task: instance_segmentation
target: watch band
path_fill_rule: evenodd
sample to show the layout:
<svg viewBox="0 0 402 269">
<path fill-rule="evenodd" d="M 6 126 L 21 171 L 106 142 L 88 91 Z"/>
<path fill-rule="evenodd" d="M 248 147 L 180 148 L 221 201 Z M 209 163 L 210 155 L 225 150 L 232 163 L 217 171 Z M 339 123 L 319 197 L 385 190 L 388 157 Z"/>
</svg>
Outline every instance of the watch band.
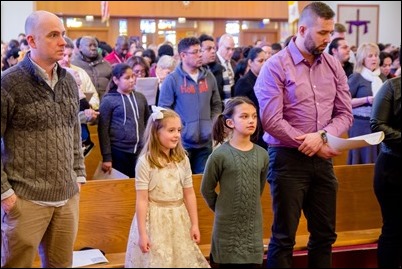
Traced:
<svg viewBox="0 0 402 269">
<path fill-rule="evenodd" d="M 327 134 L 326 136 L 326 132 L 325 130 L 321 130 L 319 131 L 318 131 L 324 144 L 326 144 L 328 141 Z"/>
</svg>

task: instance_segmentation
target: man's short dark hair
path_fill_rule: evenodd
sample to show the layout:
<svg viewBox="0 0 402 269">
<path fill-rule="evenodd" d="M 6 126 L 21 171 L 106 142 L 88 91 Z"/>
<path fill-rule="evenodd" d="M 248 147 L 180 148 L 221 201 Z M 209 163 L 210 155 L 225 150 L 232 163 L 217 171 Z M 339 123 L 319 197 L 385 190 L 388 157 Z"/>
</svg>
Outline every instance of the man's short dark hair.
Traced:
<svg viewBox="0 0 402 269">
<path fill-rule="evenodd" d="M 206 41 L 210 41 L 214 42 L 214 41 L 213 37 L 206 34 L 201 34 L 203 35 L 200 35 L 198 39 L 199 39 L 199 40 L 202 45 L 202 42 Z"/>
<path fill-rule="evenodd" d="M 200 45 L 200 42 L 198 38 L 194 37 L 186 37 L 188 38 L 183 38 L 183 39 L 179 41 L 178 46 L 178 52 L 180 53 L 185 51 L 190 47 L 194 45 Z"/>
<path fill-rule="evenodd" d="M 335 14 L 331 7 L 326 4 L 322 2 L 313 2 L 309 4 L 302 10 L 299 21 L 299 24 L 305 24 L 309 26 L 311 26 L 315 24 L 317 18 L 322 18 L 326 20 L 329 20 L 334 18 Z"/>
<path fill-rule="evenodd" d="M 163 44 L 165 45 L 161 45 L 158 50 L 158 56 L 159 58 L 163 56 L 163 55 L 174 56 L 174 51 L 172 46 L 167 44 Z"/>
<path fill-rule="evenodd" d="M 271 46 L 272 50 L 277 51 L 283 50 L 282 49 L 282 47 L 280 43 L 273 43 Z"/>
<path fill-rule="evenodd" d="M 330 44 L 328 49 L 328 53 L 331 55 L 333 55 L 332 49 L 338 49 L 339 45 L 339 41 L 342 40 L 346 40 L 343 38 L 340 37 L 333 39 Z"/>
</svg>

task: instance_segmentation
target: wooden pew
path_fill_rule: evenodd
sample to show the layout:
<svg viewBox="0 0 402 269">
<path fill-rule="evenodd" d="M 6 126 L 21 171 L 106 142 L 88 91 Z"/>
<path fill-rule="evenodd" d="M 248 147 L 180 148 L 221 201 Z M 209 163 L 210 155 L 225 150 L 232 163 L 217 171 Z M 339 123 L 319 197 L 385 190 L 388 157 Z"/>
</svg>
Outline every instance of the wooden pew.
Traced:
<svg viewBox="0 0 402 269">
<path fill-rule="evenodd" d="M 98 137 L 97 125 L 88 125 L 88 126 L 90 133 L 91 140 L 95 145 L 91 152 L 85 159 L 85 163 L 87 176 L 87 180 L 91 180 L 98 164 L 102 160 L 102 156 L 100 152 L 99 138 Z"/>
<path fill-rule="evenodd" d="M 374 193 L 372 185 L 374 170 L 374 164 L 365 164 L 363 165 L 343 165 L 335 166 L 334 170 L 339 183 L 337 198 L 337 206 L 336 229 L 338 236 L 337 241 L 333 244 L 334 250 L 342 247 L 376 243 L 381 230 L 382 223 L 381 212 Z M 210 246 L 206 241 L 210 240 L 212 233 L 213 215 L 211 211 L 207 207 L 199 191 L 202 175 L 193 175 L 194 187 L 196 191 L 199 216 L 199 222 L 201 234 L 201 243 L 200 247 L 204 254 L 208 257 Z M 261 199 L 264 221 L 263 219 L 264 235 L 264 244 L 268 244 L 271 233 L 271 227 L 273 219 L 272 204 L 272 200 L 270 195 L 269 184 L 267 184 L 262 195 Z M 306 218 L 302 215 L 297 233 L 295 251 L 302 251 L 307 249 L 308 235 Z"/>
<path fill-rule="evenodd" d="M 373 237 L 378 238 L 379 229 L 382 223 L 380 209 L 373 191 L 372 184 L 374 169 L 374 164 L 367 164 L 363 165 L 349 165 L 335 166 L 334 170 L 339 182 L 339 187 L 337 197 L 337 208 L 336 229 L 339 237 L 335 245 L 348 245 L 354 242 L 348 240 L 353 240 L 353 233 L 355 233 L 358 241 L 356 243 L 361 242 L 360 235 L 362 229 L 362 235 L 367 235 L 367 230 L 374 230 Z M 200 187 L 202 175 L 193 175 L 193 183 L 197 199 L 201 237 L 201 244 L 205 244 L 210 241 L 214 216 L 212 212 L 205 203 L 200 192 Z M 263 215 L 264 238 L 269 238 L 271 234 L 271 227 L 273 218 L 272 205 L 269 184 L 267 184 L 262 195 L 261 199 Z M 297 233 L 298 238 L 296 248 L 303 249 L 308 235 L 306 218 L 302 215 Z M 370 243 L 373 241 L 365 241 L 364 243 Z"/>
<path fill-rule="evenodd" d="M 332 160 L 333 161 L 333 165 L 337 166 L 338 165 L 346 165 L 347 163 L 347 161 L 349 150 L 344 150 L 339 156 L 335 156 Z M 348 137 L 348 133 L 346 132 L 339 137 L 347 139 Z"/>
<path fill-rule="evenodd" d="M 134 179 L 118 179 L 114 180 L 92 180 L 83 186 L 81 191 L 79 229 L 74 249 L 79 250 L 84 247 L 98 248 L 105 252 L 109 263 L 102 265 L 96 265 L 91 267 L 119 268 L 123 266 L 129 231 L 135 210 L 135 190 Z M 337 202 L 337 228 L 338 238 L 333 247 L 350 246 L 377 242 L 381 224 L 381 217 L 380 210 L 373 192 L 372 183 L 374 164 L 366 165 L 352 165 L 336 166 L 335 170 L 339 183 L 339 188 Z M 202 175 L 193 175 L 193 182 L 197 200 L 201 240 L 200 247 L 205 257 L 209 258 L 210 245 L 214 215 L 205 202 L 200 192 L 200 187 Z M 261 199 L 264 219 L 264 243 L 268 244 L 273 217 L 272 212 L 272 201 L 269 192 L 269 184 L 267 184 Z M 295 250 L 305 250 L 308 237 L 305 218 L 302 216 L 297 233 Z M 35 267 L 40 267 L 39 261 L 35 262 Z"/>
<path fill-rule="evenodd" d="M 74 249 L 78 250 L 85 247 L 99 248 L 106 253 L 112 253 L 125 252 L 126 248 L 129 231 L 135 210 L 135 204 L 136 194 L 135 190 L 134 179 L 118 179 L 114 180 L 93 180 L 82 186 L 82 190 L 80 200 L 80 217 L 78 234 Z"/>
<path fill-rule="evenodd" d="M 360 165 L 345 165 L 335 166 L 334 170 L 339 182 L 339 186 L 337 200 L 337 218 L 336 225 L 337 231 L 352 231 L 372 229 L 379 229 L 382 225 L 382 220 L 380 208 L 376 199 L 373 188 L 374 168 L 374 164 L 364 164 Z"/>
<path fill-rule="evenodd" d="M 76 242 L 73 250 L 79 250 L 85 247 L 97 248 L 105 252 L 105 256 L 109 260 L 109 264 L 86 266 L 89 268 L 93 267 L 96 268 L 102 267 L 109 268 L 120 268 L 124 267 L 124 261 L 130 227 L 134 215 L 136 194 L 135 190 L 134 179 L 116 179 L 112 180 L 91 180 L 82 186 L 80 198 L 80 212 L 79 227 Z M 38 258 L 35 262 L 34 267 L 41 267 Z"/>
</svg>

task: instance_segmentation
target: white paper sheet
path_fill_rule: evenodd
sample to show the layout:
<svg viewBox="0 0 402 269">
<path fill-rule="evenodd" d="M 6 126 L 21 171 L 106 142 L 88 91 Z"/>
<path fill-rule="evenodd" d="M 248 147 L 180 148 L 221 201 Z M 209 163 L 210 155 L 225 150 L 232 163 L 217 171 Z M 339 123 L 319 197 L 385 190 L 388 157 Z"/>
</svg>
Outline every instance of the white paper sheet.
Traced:
<svg viewBox="0 0 402 269">
<path fill-rule="evenodd" d="M 359 148 L 372 145 L 376 145 L 382 142 L 384 138 L 384 134 L 381 130 L 380 132 L 372 133 L 360 136 L 350 138 L 346 139 L 337 137 L 327 133 L 328 143 L 330 147 L 336 150 L 340 151 Z"/>
<path fill-rule="evenodd" d="M 75 268 L 90 265 L 102 263 L 107 263 L 109 262 L 99 249 L 90 249 L 88 250 L 74 251 L 73 254 L 73 263 L 72 267 Z"/>
<path fill-rule="evenodd" d="M 154 105 L 155 105 L 158 85 L 158 78 L 154 77 L 148 77 L 144 78 L 137 78 L 136 80 L 135 91 L 140 92 L 146 97 L 149 106 Z"/>
<path fill-rule="evenodd" d="M 100 161 L 96 169 L 92 178 L 93 180 L 100 179 L 128 179 L 129 177 L 123 173 L 113 168 L 110 174 L 108 173 L 104 173 L 101 168 L 102 164 Z"/>
</svg>

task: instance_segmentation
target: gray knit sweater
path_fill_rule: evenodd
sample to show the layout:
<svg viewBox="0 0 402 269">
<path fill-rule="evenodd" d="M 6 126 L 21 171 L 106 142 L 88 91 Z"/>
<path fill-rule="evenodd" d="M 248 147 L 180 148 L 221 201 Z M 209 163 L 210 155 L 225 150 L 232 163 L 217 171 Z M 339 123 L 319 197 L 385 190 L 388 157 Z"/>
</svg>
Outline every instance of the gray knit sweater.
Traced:
<svg viewBox="0 0 402 269">
<path fill-rule="evenodd" d="M 262 264 L 264 251 L 263 246 L 263 231 L 262 210 L 260 198 L 266 183 L 266 178 L 268 170 L 268 156 L 267 151 L 258 145 L 254 145 L 253 149 L 246 151 L 241 151 L 233 147 L 227 142 L 213 151 L 207 162 L 202 181 L 201 188 L 201 192 L 208 206 L 213 210 L 215 214 L 212 238 L 211 253 L 214 261 L 218 263 L 252 264 Z M 219 195 L 215 189 L 219 183 Z"/>
<path fill-rule="evenodd" d="M 77 86 L 72 76 L 66 73 L 65 69 L 58 67 L 57 72 L 59 79 L 53 90 L 48 85 L 38 74 L 31 61 L 28 53 L 22 62 L 2 73 L 1 78 L 1 137 L 2 141 L 1 156 L 1 187 L 2 199 L 4 193 L 13 189 L 17 195 L 28 200 L 47 201 L 60 201 L 68 199 L 78 193 L 77 177 L 85 177 L 85 170 L 81 146 L 80 129 L 78 118 L 79 104 Z"/>
</svg>

